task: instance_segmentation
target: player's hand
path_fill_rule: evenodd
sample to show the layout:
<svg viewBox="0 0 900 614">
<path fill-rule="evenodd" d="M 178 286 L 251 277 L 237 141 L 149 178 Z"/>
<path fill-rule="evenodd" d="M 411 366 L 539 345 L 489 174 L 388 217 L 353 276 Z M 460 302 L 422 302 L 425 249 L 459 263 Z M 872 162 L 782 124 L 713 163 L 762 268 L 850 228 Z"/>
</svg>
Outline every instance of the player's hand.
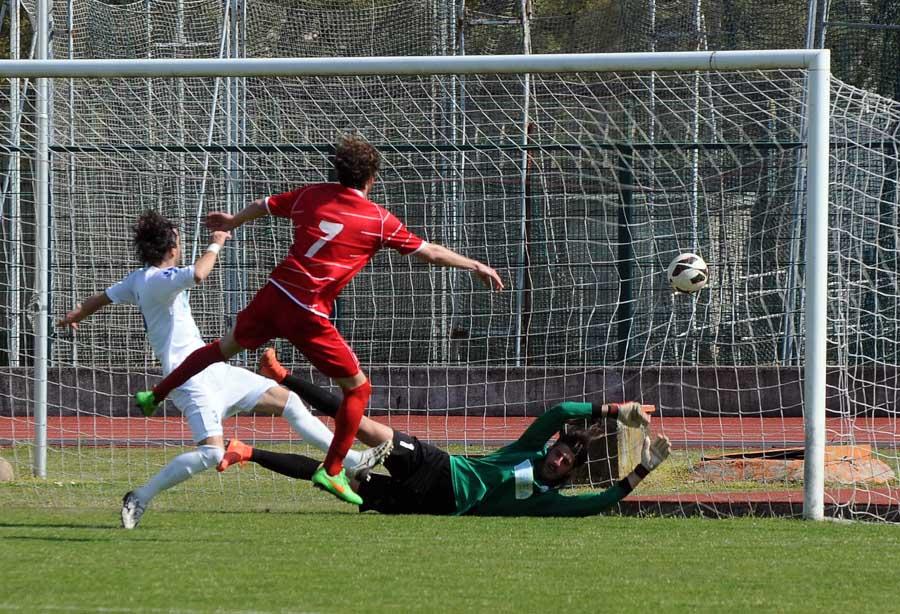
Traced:
<svg viewBox="0 0 900 614">
<path fill-rule="evenodd" d="M 641 455 L 641 463 L 648 471 L 652 471 L 669 457 L 671 450 L 671 443 L 667 436 L 658 435 L 651 441 L 649 437 L 645 437 L 644 440 Z"/>
<path fill-rule="evenodd" d="M 78 315 L 80 314 L 81 304 L 77 304 L 74 310 L 67 312 L 65 316 L 56 321 L 56 325 L 62 327 L 66 327 L 73 331 L 78 330 Z"/>
<path fill-rule="evenodd" d="M 648 426 L 650 422 L 650 416 L 642 410 L 640 403 L 632 401 L 614 404 L 617 408 L 617 412 L 616 417 L 619 422 L 625 426 L 638 428 Z"/>
<path fill-rule="evenodd" d="M 234 216 L 225 212 L 210 212 L 206 218 L 206 224 L 208 229 L 212 231 L 231 231 L 234 227 Z"/>
<path fill-rule="evenodd" d="M 501 290 L 504 288 L 502 281 L 498 273 L 492 268 L 480 262 L 476 262 L 476 265 L 473 271 L 479 278 L 485 286 L 492 289 Z"/>
<path fill-rule="evenodd" d="M 217 231 L 219 230 L 211 232 L 211 242 L 220 245 L 224 245 L 225 241 L 232 238 L 231 233 L 226 231 Z"/>
</svg>

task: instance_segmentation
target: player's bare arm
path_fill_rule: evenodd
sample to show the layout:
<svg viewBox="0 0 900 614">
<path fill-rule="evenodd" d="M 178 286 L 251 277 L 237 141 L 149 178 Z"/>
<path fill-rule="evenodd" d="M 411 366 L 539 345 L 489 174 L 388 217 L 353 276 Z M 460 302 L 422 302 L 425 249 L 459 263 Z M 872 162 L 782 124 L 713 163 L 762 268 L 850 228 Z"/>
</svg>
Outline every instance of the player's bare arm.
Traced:
<svg viewBox="0 0 900 614">
<path fill-rule="evenodd" d="M 100 292 L 91 296 L 83 301 L 57 321 L 57 326 L 66 327 L 77 331 L 78 323 L 112 302 L 105 292 Z"/>
<path fill-rule="evenodd" d="M 233 215 L 223 212 L 211 212 L 207 215 L 206 224 L 209 230 L 214 231 L 230 231 L 250 221 L 267 215 L 268 213 L 264 200 L 258 199 L 249 204 L 237 214 Z"/>
<path fill-rule="evenodd" d="M 436 265 L 453 267 L 471 271 L 489 288 L 500 290 L 504 288 L 501 278 L 494 269 L 480 262 L 461 255 L 445 247 L 433 243 L 429 243 L 413 255 L 419 259 Z"/>
<path fill-rule="evenodd" d="M 202 283 L 209 275 L 215 265 L 220 250 L 224 245 L 226 240 L 231 239 L 231 233 L 226 231 L 213 231 L 210 238 L 211 242 L 204 253 L 197 260 L 194 265 L 194 281 L 198 284 Z"/>
</svg>

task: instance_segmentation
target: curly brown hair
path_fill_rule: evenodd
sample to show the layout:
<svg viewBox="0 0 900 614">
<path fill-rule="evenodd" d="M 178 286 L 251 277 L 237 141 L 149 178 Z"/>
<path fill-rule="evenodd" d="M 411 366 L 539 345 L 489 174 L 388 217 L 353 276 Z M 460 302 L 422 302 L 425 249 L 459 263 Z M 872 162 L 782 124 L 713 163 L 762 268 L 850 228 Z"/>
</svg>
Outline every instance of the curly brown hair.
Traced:
<svg viewBox="0 0 900 614">
<path fill-rule="evenodd" d="M 380 155 L 376 148 L 359 135 L 345 134 L 338 140 L 333 161 L 338 180 L 344 186 L 359 189 L 363 189 L 369 179 L 376 175 L 380 167 Z"/>
<path fill-rule="evenodd" d="M 143 264 L 155 266 L 161 263 L 165 258 L 168 252 L 177 245 L 177 225 L 155 211 L 147 210 L 141 214 L 136 223 L 132 226 L 133 240 L 138 258 Z"/>
</svg>

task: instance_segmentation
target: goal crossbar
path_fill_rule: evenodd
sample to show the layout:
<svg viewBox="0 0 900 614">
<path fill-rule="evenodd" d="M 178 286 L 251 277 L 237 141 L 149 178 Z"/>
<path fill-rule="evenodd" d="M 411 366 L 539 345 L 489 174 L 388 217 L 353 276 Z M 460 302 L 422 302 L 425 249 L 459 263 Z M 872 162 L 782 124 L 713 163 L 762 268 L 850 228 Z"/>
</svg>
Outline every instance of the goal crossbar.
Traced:
<svg viewBox="0 0 900 614">
<path fill-rule="evenodd" d="M 703 70 L 718 71 L 748 69 L 829 69 L 829 50 L 764 50 L 760 51 L 722 51 L 700 52 L 463 56 L 300 58 L 177 59 L 0 60 L 0 77 L 13 78 L 202 77 L 276 77 L 452 74 L 494 74 L 604 72 L 629 71 L 680 71 Z"/>
</svg>

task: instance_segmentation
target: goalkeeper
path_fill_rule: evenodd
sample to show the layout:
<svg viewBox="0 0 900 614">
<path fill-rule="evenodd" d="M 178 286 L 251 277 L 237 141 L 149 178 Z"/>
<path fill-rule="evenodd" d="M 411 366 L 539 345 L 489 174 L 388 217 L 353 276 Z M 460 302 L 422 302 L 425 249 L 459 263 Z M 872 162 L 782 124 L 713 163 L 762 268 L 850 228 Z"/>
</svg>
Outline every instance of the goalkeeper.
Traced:
<svg viewBox="0 0 900 614">
<path fill-rule="evenodd" d="M 561 430 L 567 420 L 591 418 L 597 420 L 612 416 L 626 426 L 641 427 L 649 424 L 649 417 L 636 402 L 604 405 L 580 402 L 564 402 L 554 407 L 535 420 L 516 441 L 485 457 L 475 458 L 450 454 L 416 438 L 364 417 L 356 436 L 369 447 L 392 442 L 393 448 L 383 463 L 391 476 L 368 473 L 350 484 L 364 500 L 359 511 L 373 510 L 388 514 L 482 515 L 487 516 L 587 516 L 600 513 L 620 501 L 669 456 L 671 447 L 667 437 L 645 438 L 642 451 L 642 460 L 628 476 L 603 492 L 568 496 L 561 494 L 558 489 L 569 482 L 574 470 L 585 463 L 592 429 L 580 429 L 564 433 L 548 448 L 548 440 Z M 299 479 L 309 480 L 320 462 L 307 456 L 259 450 L 233 439 L 217 469 L 222 471 L 235 462 L 254 462 L 273 471 Z M 263 354 L 260 371 L 294 392 L 313 407 L 332 417 L 340 405 L 340 399 L 320 387 L 288 373 L 278 362 L 271 348 Z"/>
</svg>

